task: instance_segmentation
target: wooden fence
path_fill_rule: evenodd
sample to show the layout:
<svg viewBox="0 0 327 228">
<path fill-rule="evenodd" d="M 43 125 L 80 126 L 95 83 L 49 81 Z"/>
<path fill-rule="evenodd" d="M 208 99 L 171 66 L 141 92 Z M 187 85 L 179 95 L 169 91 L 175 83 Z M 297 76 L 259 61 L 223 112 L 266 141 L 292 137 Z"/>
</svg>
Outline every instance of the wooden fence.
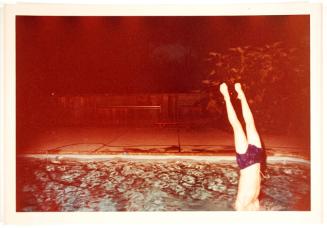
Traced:
<svg viewBox="0 0 327 228">
<path fill-rule="evenodd" d="M 55 108 L 59 113 L 61 123 L 71 125 L 141 125 L 141 126 L 157 124 L 172 124 L 198 121 L 204 114 L 204 109 L 200 101 L 204 98 L 202 94 L 178 93 L 176 94 L 160 94 L 126 95 L 96 95 L 56 96 L 54 103 Z"/>
</svg>

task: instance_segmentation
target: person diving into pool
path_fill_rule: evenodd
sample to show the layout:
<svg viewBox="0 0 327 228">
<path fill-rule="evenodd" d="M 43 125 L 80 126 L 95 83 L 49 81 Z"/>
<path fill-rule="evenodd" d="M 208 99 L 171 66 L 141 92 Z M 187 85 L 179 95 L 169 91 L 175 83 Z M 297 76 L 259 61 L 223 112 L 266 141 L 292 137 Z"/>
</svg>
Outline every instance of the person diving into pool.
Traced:
<svg viewBox="0 0 327 228">
<path fill-rule="evenodd" d="M 220 86 L 220 91 L 224 98 L 226 106 L 228 119 L 233 129 L 236 154 L 236 160 L 240 168 L 240 176 L 238 186 L 238 191 L 235 203 L 235 209 L 238 211 L 251 211 L 260 209 L 258 196 L 259 198 L 261 180 L 260 171 L 261 164 L 264 159 L 264 155 L 259 135 L 256 129 L 254 119 L 246 98 L 240 83 L 235 83 L 235 89 L 238 95 L 237 98 L 241 101 L 242 113 L 246 127 L 246 135 L 231 102 L 229 92 L 226 83 L 222 83 Z"/>
</svg>

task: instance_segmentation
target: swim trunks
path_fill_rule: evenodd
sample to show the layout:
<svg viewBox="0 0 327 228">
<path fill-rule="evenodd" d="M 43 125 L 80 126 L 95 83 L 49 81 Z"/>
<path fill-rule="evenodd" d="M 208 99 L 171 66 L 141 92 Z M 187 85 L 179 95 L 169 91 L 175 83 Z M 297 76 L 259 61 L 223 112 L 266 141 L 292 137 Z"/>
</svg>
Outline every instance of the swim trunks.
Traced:
<svg viewBox="0 0 327 228">
<path fill-rule="evenodd" d="M 262 148 L 259 148 L 253 145 L 249 144 L 247 149 L 246 153 L 242 154 L 237 153 L 236 155 L 236 159 L 240 169 L 243 169 L 248 167 L 256 163 L 261 163 L 264 157 Z"/>
</svg>

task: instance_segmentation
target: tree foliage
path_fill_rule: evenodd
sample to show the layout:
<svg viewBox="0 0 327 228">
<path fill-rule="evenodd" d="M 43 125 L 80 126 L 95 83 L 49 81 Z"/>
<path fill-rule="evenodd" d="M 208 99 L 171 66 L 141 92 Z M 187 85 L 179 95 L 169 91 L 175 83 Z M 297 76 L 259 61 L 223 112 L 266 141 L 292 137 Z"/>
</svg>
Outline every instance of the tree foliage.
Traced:
<svg viewBox="0 0 327 228">
<path fill-rule="evenodd" d="M 226 82 L 231 87 L 236 82 L 240 82 L 245 92 L 256 119 L 260 121 L 260 125 L 265 129 L 289 131 L 294 130 L 294 126 L 300 124 L 307 125 L 305 118 L 299 118 L 296 113 L 302 113 L 301 117 L 309 113 L 309 75 L 308 58 L 302 54 L 303 51 L 306 46 L 294 48 L 287 47 L 281 42 L 277 42 L 258 47 L 250 46 L 242 46 L 230 48 L 224 52 L 210 52 L 205 60 L 208 64 L 208 72 L 207 76 L 202 82 L 209 98 L 207 108 L 213 110 L 211 105 L 216 104 L 221 111 L 222 103 L 217 96 L 212 95 L 217 93 L 218 87 L 222 82 Z"/>
</svg>

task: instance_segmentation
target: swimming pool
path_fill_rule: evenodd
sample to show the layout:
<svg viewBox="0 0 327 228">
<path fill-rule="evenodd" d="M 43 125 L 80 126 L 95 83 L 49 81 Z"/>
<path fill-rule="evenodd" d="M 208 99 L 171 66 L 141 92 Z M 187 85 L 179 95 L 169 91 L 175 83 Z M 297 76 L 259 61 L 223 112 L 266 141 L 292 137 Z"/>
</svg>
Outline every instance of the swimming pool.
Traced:
<svg viewBox="0 0 327 228">
<path fill-rule="evenodd" d="M 47 211 L 224 211 L 233 210 L 233 204 L 236 199 L 239 170 L 234 160 L 217 160 L 210 158 L 206 159 L 199 157 L 187 158 L 151 159 L 128 157 L 130 156 L 94 158 L 79 158 L 66 156 L 29 157 L 17 157 L 17 211 L 24 212 L 32 211 L 36 212 Z M 260 197 L 261 210 L 285 210 L 289 211 L 310 210 L 310 162 L 287 159 L 276 159 L 267 163 L 267 177 L 263 179 Z"/>
</svg>

